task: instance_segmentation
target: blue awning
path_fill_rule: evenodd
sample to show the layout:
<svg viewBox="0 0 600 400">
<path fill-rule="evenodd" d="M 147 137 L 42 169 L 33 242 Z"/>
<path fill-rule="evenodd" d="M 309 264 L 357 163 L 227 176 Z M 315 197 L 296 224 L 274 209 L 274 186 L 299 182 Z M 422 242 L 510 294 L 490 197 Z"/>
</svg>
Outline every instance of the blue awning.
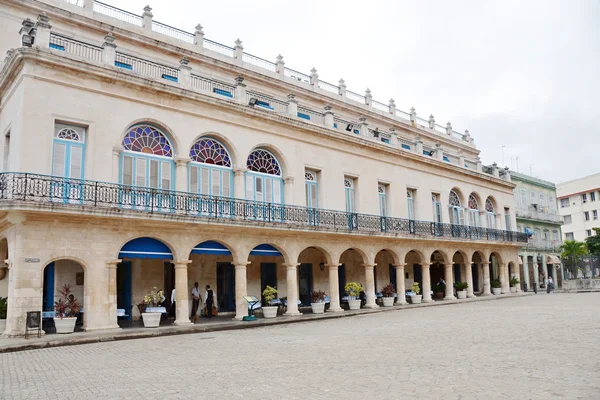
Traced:
<svg viewBox="0 0 600 400">
<path fill-rule="evenodd" d="M 198 254 L 219 255 L 231 255 L 230 250 L 225 246 L 217 242 L 213 241 L 206 241 L 199 244 L 192 249 L 191 254 Z"/>
<path fill-rule="evenodd" d="M 525 228 L 524 230 L 527 235 L 534 235 L 535 233 L 535 231 L 529 228 Z"/>
<path fill-rule="evenodd" d="M 156 259 L 173 260 L 172 252 L 165 244 L 155 239 L 147 237 L 134 239 L 124 245 L 119 254 L 119 258 L 135 258 Z"/>
<path fill-rule="evenodd" d="M 250 252 L 250 255 L 259 256 L 281 256 L 282 254 L 274 247 L 270 245 L 266 244 L 262 244 L 257 246 Z"/>
</svg>

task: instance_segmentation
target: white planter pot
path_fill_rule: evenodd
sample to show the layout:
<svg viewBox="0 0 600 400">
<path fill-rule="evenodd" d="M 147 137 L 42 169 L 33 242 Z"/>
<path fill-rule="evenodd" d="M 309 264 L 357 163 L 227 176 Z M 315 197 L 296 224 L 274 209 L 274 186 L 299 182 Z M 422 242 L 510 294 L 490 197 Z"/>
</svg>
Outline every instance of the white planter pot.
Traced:
<svg viewBox="0 0 600 400">
<path fill-rule="evenodd" d="M 72 333 L 74 332 L 75 324 L 77 319 L 78 318 L 74 317 L 56 318 L 55 316 L 54 321 L 57 335 L 58 334 L 65 334 Z"/>
<path fill-rule="evenodd" d="M 467 296 L 467 291 L 465 290 L 460 290 L 462 291 L 457 291 L 457 298 L 460 299 L 465 299 Z"/>
<path fill-rule="evenodd" d="M 161 313 L 142 313 L 142 317 L 143 321 L 145 327 L 153 328 L 159 326 L 161 317 Z"/>
<path fill-rule="evenodd" d="M 420 304 L 422 300 L 422 295 L 410 295 L 412 305 L 413 304 Z"/>
<path fill-rule="evenodd" d="M 319 302 L 321 303 L 311 303 L 312 313 L 315 314 L 323 314 L 325 311 L 325 303 L 323 302 Z"/>
<path fill-rule="evenodd" d="M 265 307 L 262 307 L 263 314 L 264 318 L 275 318 L 277 315 L 278 307 L 276 306 L 269 306 Z"/>
<path fill-rule="evenodd" d="M 383 306 L 386 307 L 392 307 L 394 303 L 394 297 L 383 297 Z"/>
<path fill-rule="evenodd" d="M 359 299 L 355 300 L 348 300 L 349 308 L 351 310 L 359 310 L 361 307 L 361 300 Z"/>
<path fill-rule="evenodd" d="M 501 288 L 491 288 L 493 296 L 494 295 L 500 295 L 501 293 Z"/>
<path fill-rule="evenodd" d="M 516 293 L 517 291 L 517 287 L 515 286 L 511 286 L 510 288 L 510 292 L 512 293 Z"/>
</svg>

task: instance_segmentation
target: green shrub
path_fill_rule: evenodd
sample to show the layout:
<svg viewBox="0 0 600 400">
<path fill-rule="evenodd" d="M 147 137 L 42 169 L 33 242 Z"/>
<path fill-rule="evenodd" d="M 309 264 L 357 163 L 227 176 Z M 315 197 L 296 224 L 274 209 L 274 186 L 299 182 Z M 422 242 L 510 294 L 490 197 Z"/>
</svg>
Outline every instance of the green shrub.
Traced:
<svg viewBox="0 0 600 400">
<path fill-rule="evenodd" d="M 458 291 L 462 291 L 467 289 L 468 287 L 468 283 L 466 282 L 457 282 L 455 283 L 454 284 L 454 288 Z"/>
<path fill-rule="evenodd" d="M 418 295 L 419 295 L 421 291 L 418 282 L 414 282 L 412 286 L 412 291 Z"/>
<path fill-rule="evenodd" d="M 344 290 L 348 296 L 353 297 L 355 298 L 359 296 L 360 292 L 364 290 L 363 286 L 359 283 L 355 282 L 348 282 L 345 286 Z"/>
<path fill-rule="evenodd" d="M 269 302 L 277 297 L 277 291 L 275 287 L 270 287 L 272 286 L 267 285 L 265 289 L 263 290 L 262 295 L 267 305 L 271 303 Z"/>
<path fill-rule="evenodd" d="M 520 280 L 516 278 L 511 278 L 510 281 L 510 286 L 516 286 L 520 284 Z"/>
<path fill-rule="evenodd" d="M 491 287 L 494 288 L 501 288 L 501 282 L 498 280 L 493 280 L 491 283 Z"/>
</svg>

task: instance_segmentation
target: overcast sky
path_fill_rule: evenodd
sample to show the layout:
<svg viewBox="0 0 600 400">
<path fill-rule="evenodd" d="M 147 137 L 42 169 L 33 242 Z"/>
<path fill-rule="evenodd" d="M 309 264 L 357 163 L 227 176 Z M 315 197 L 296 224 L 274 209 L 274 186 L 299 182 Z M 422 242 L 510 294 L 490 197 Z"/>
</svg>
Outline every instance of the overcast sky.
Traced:
<svg viewBox="0 0 600 400">
<path fill-rule="evenodd" d="M 555 183 L 600 172 L 600 23 L 600 1 L 591 0 L 537 1 L 416 1 L 392 0 L 348 1 L 222 0 L 218 1 L 176 0 L 102 0 L 112 5 L 140 14 L 147 3 L 152 7 L 155 20 L 192 32 L 197 23 L 203 25 L 206 38 L 231 46 L 239 36 L 246 52 L 273 61 L 281 52 L 288 67 L 307 73 L 315 66 L 321 79 L 334 84 L 344 77 L 349 90 L 361 93 L 369 86 L 375 99 L 384 103 L 394 97 L 398 108 L 407 111 L 414 106 L 419 116 L 427 119 L 431 113 L 442 126 L 449 120 L 457 132 L 471 131 L 484 163 L 497 162 L 513 168 L 525 173 L 532 175 Z M 504 164 L 501 156 L 504 144 Z"/>
</svg>

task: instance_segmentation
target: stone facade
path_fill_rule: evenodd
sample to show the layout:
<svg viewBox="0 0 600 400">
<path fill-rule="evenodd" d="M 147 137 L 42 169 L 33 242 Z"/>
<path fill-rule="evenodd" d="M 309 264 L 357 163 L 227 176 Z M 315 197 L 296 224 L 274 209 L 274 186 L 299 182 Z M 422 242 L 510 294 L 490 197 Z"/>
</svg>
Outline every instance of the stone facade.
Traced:
<svg viewBox="0 0 600 400">
<path fill-rule="evenodd" d="M 430 301 L 430 285 L 442 277 L 448 283 L 445 298 L 454 298 L 451 282 L 459 279 L 469 283 L 469 297 L 476 286 L 483 295 L 490 294 L 490 279 L 502 280 L 502 292 L 508 292 L 508 278 L 519 274 L 517 251 L 524 236 L 511 231 L 516 222 L 513 207 L 513 186 L 509 174 L 484 173 L 472 137 L 455 133 L 450 125 L 441 133 L 432 117 L 423 123 L 413 110 L 403 116 L 392 100 L 383 112 L 367 93 L 362 104 L 340 83 L 337 94 L 326 91 L 315 70 L 306 82 L 296 79 L 279 58 L 272 71 L 252 65 L 238 42 L 229 57 L 198 44 L 204 33 L 199 29 L 192 44 L 161 34 L 148 11 L 137 26 L 92 10 L 93 2 L 85 0 L 83 8 L 59 0 L 14 2 L 0 1 L 0 51 L 10 50 L 0 73 L 0 130 L 4 135 L 0 189 L 0 243 L 9 271 L 0 282 L 0 296 L 10 297 L 5 335 L 21 335 L 25 327 L 25 312 L 43 309 L 45 268 L 54 262 L 54 287 L 70 283 L 83 271 L 84 285 L 73 284 L 84 304 L 84 330 L 117 329 L 117 309 L 123 301 L 123 265 L 131 260 L 130 304 L 138 304 L 150 287 L 177 288 L 176 324 L 189 324 L 191 285 L 195 282 L 215 288 L 219 305 L 238 319 L 247 314 L 246 295 L 260 296 L 266 280 L 274 280 L 280 297 L 288 297 L 288 315 L 298 315 L 297 300 L 311 290 L 325 290 L 331 298 L 331 311 L 340 311 L 340 283 L 358 281 L 365 287 L 367 307 L 376 307 L 376 292 L 392 280 L 401 295 L 418 279 L 423 289 L 424 301 Z M 124 246 L 139 238 L 153 238 L 168 248 L 168 258 L 119 257 Z M 227 255 L 195 254 L 196 245 L 209 242 L 223 245 Z M 199 163 L 193 146 L 205 146 L 208 139 L 219 151 Z M 128 141 L 138 128 L 157 141 L 137 148 Z M 277 255 L 252 255 L 261 244 L 277 250 Z M 252 162 L 258 153 L 272 157 L 260 165 Z M 482 208 L 471 208 L 470 197 L 477 198 Z M 494 209 L 486 215 L 483 205 L 490 203 Z M 263 273 L 274 264 L 270 276 Z"/>
</svg>

